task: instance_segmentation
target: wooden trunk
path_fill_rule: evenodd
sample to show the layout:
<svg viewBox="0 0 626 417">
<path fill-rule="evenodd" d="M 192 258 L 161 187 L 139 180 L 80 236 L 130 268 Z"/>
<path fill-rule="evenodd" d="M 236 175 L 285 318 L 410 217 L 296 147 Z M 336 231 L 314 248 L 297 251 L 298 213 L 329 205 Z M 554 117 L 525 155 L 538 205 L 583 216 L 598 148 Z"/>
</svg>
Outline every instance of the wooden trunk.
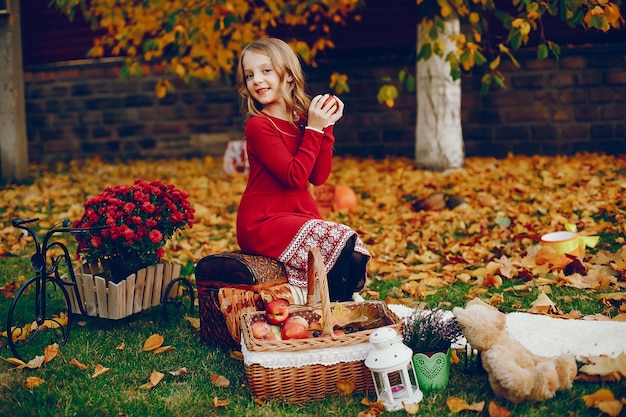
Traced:
<svg viewBox="0 0 626 417">
<path fill-rule="evenodd" d="M 141 269 L 124 280 L 116 284 L 107 280 L 101 276 L 102 266 L 98 263 L 85 264 L 74 270 L 79 294 L 76 294 L 73 287 L 67 287 L 74 313 L 80 313 L 80 301 L 88 316 L 117 320 L 161 304 L 165 292 L 170 282 L 180 276 L 181 265 L 167 262 L 163 262 Z M 173 297 L 178 289 L 176 284 L 171 290 Z"/>
</svg>

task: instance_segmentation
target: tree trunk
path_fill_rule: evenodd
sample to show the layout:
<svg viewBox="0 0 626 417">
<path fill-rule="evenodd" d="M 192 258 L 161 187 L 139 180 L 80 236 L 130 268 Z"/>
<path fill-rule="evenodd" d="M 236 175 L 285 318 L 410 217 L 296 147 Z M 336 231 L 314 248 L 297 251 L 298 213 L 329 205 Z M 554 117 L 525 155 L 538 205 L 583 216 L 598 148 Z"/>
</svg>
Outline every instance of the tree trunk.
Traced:
<svg viewBox="0 0 626 417">
<path fill-rule="evenodd" d="M 461 87 L 460 80 L 452 81 L 449 64 L 443 59 L 434 55 L 427 60 L 421 60 L 417 62 L 417 114 L 415 150 L 418 165 L 426 168 L 440 171 L 462 167 L 464 160 L 464 151 L 461 120 Z M 446 49 L 444 56 L 454 47 L 448 39 L 449 34 L 460 32 L 460 24 L 458 19 L 446 21 L 444 38 L 446 42 Z M 417 33 L 418 51 L 423 35 L 421 25 L 418 24 Z"/>
<path fill-rule="evenodd" d="M 20 15 L 20 0 L 9 0 L 1 3 L 6 4 L 7 8 L 0 10 L 0 168 L 3 182 L 24 181 L 28 175 L 28 162 L 25 117 L 24 89 L 21 48 Z"/>
</svg>

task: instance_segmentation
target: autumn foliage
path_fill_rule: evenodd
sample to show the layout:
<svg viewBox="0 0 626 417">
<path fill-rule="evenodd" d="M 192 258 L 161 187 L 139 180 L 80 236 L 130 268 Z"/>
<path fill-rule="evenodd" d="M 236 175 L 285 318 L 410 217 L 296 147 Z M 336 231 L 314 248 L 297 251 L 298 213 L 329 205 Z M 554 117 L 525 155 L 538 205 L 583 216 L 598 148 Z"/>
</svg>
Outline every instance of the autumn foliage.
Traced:
<svg viewBox="0 0 626 417">
<path fill-rule="evenodd" d="M 413 303 L 463 282 L 467 298 L 478 296 L 496 306 L 505 301 L 517 311 L 533 287 L 583 289 L 567 299 L 536 298 L 529 312 L 571 318 L 581 317 L 574 309 L 576 298 L 584 298 L 598 305 L 597 319 L 623 320 L 626 314 L 626 264 L 624 203 L 626 157 L 595 154 L 581 154 L 572 156 L 510 156 L 506 158 L 468 158 L 463 168 L 446 174 L 418 169 L 413 161 L 403 158 L 369 159 L 335 158 L 331 182 L 349 185 L 356 192 L 359 204 L 351 210 L 335 210 L 327 216 L 355 227 L 374 256 L 364 294 L 367 298 L 385 297 L 378 290 L 388 284 L 387 298 L 394 303 Z M 237 249 L 234 230 L 237 206 L 247 180 L 243 175 L 225 176 L 221 159 L 208 157 L 180 160 L 107 163 L 98 160 L 78 161 L 48 167 L 32 165 L 33 182 L 0 186 L 4 210 L 0 212 L 0 258 L 31 255 L 31 241 L 10 225 L 11 217 L 39 217 L 43 230 L 62 218 L 78 219 L 84 211 L 83 202 L 110 184 L 132 184 L 136 178 L 157 179 L 185 190 L 195 211 L 194 227 L 173 238 L 165 248 L 165 258 L 181 263 L 196 262 L 206 255 Z M 88 381 L 105 381 L 112 387 L 122 376 L 131 393 L 176 386 L 177 377 L 195 371 L 187 368 L 188 354 L 180 365 L 154 370 L 151 362 L 139 362 L 142 358 L 182 353 L 186 343 L 182 338 L 162 337 L 152 326 L 140 345 L 119 340 L 100 345 L 127 354 L 120 363 L 140 363 L 133 373 L 111 360 L 99 362 L 104 355 L 89 353 L 75 359 L 66 346 L 57 358 L 58 347 L 53 345 L 26 362 L 7 357 L 5 366 L 21 369 L 25 387 L 52 390 L 65 388 L 52 386 L 53 373 L 40 368 L 57 364 L 54 369 L 71 368 L 67 375 L 89 388 Z M 624 399 L 622 387 L 626 377 L 626 353 L 614 358 L 587 357 L 576 384 L 603 381 L 603 388 L 595 393 L 591 385 L 584 397 L 576 400 L 612 416 L 621 415 Z M 564 229 L 566 224 L 574 224 L 582 236 L 599 236 L 599 242 L 570 270 L 563 269 L 558 254 L 540 246 L 541 234 Z M 509 416 L 506 404 L 490 401 L 488 393 L 480 397 L 466 395 L 461 389 L 447 394 L 436 414 L 423 415 L 486 413 L 490 416 Z M 212 398 L 211 407 L 232 408 L 238 383 L 212 372 L 209 383 L 224 390 Z M 463 204 L 416 210 L 415 203 L 440 191 L 448 201 L 454 196 L 463 199 Z M 380 415 L 381 405 L 364 399 L 361 404 L 351 403 L 365 416 Z M 4 298 L 27 278 L 27 270 L 6 278 Z M 118 333 L 84 328 L 76 332 L 94 332 L 98 339 Z M 340 381 L 338 391 L 350 393 L 349 381 Z M 198 375 L 213 371 L 203 365 L 195 369 Z M 153 392 L 150 401 L 167 394 Z M 186 318 L 197 329 L 200 322 Z M 73 236 L 59 236 L 72 243 Z M 405 410 L 407 414 L 417 414 L 419 410 Z M 257 407 L 267 407 L 260 400 Z"/>
<path fill-rule="evenodd" d="M 200 80 L 212 80 L 231 75 L 239 53 L 245 45 L 260 37 L 266 37 L 277 27 L 300 28 L 300 35 L 287 40 L 307 64 L 315 65 L 317 53 L 334 46 L 331 36 L 331 26 L 349 24 L 350 19 L 359 20 L 358 9 L 367 6 L 365 0 L 322 0 L 307 2 L 295 0 L 239 0 L 231 1 L 207 0 L 202 1 L 164 0 L 138 2 L 133 0 L 54 0 L 53 4 L 72 19 L 78 11 L 101 35 L 95 38 L 89 57 L 124 56 L 123 77 L 138 76 L 143 73 L 142 64 L 158 64 L 188 83 Z M 499 68 L 502 61 L 507 59 L 519 67 L 514 52 L 527 46 L 533 37 L 538 59 L 560 56 L 560 46 L 546 37 L 544 27 L 558 19 L 573 27 L 604 31 L 620 28 L 624 21 L 620 11 L 621 0 L 548 1 L 516 0 L 497 2 L 493 0 L 417 0 L 418 10 L 416 21 L 425 35 L 417 49 L 417 60 L 426 60 L 436 55 L 448 61 L 452 78 L 459 79 L 462 73 L 478 66 L 487 68 L 482 80 L 483 92 L 487 92 L 492 84 L 505 89 L 505 79 Z M 410 70 L 399 72 L 398 83 L 389 81 L 379 90 L 378 101 L 392 107 L 398 94 L 397 83 L 413 92 L 415 80 Z M 332 73 L 329 86 L 339 94 L 349 91 L 347 74 Z M 157 97 L 163 97 L 174 88 L 169 79 L 162 79 L 156 83 Z M 461 22 L 461 33 L 446 34 L 445 21 L 458 18 Z"/>
<path fill-rule="evenodd" d="M 308 43 L 299 38 L 289 40 L 292 47 L 307 63 L 314 64 L 317 52 L 334 47 L 330 34 L 332 25 L 344 24 L 362 2 L 361 0 L 323 0 L 312 2 L 304 2 L 296 0 L 266 0 L 262 1 L 244 0 L 225 1 L 213 0 L 194 1 L 180 0 L 137 1 L 131 0 L 54 0 L 54 5 L 72 19 L 77 12 L 82 13 L 93 29 L 103 34 L 96 38 L 89 55 L 93 57 L 112 56 L 125 56 L 125 63 L 121 73 L 126 76 L 142 75 L 142 63 L 158 64 L 188 83 L 200 80 L 212 81 L 231 73 L 239 53 L 245 45 L 261 37 L 266 37 L 271 29 L 280 25 L 303 28 L 315 35 Z M 173 86 L 165 79 L 156 84 L 157 95 L 162 98 Z M 345 78 L 335 73 L 333 83 L 345 83 Z"/>
</svg>

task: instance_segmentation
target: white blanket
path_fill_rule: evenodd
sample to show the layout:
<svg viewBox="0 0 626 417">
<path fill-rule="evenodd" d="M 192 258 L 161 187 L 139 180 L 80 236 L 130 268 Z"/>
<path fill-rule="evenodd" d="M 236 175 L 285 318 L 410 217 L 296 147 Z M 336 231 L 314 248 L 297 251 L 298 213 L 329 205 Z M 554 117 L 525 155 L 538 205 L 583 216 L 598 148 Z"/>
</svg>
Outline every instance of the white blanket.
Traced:
<svg viewBox="0 0 626 417">
<path fill-rule="evenodd" d="M 604 355 L 615 357 L 626 351 L 626 322 L 552 318 L 548 316 L 518 312 L 506 314 L 507 330 L 510 335 L 533 353 L 543 356 L 551 357 L 566 353 L 574 354 L 579 361 L 582 357 Z M 390 304 L 389 308 L 401 318 L 407 317 L 413 310 L 402 305 Z M 465 346 L 465 339 L 454 344 L 457 348 Z"/>
</svg>

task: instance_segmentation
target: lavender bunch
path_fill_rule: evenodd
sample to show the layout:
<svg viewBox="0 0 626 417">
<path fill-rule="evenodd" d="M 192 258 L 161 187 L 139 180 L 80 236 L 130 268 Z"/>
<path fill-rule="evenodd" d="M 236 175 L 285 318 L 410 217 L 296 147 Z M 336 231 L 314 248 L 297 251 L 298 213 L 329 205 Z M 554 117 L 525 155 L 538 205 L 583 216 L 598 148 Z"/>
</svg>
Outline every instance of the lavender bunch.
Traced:
<svg viewBox="0 0 626 417">
<path fill-rule="evenodd" d="M 431 310 L 422 310 L 416 309 L 404 320 L 403 339 L 404 343 L 413 350 L 413 353 L 426 352 L 447 351 L 451 344 L 462 336 L 462 330 L 458 322 L 454 316 L 448 317 L 443 309 L 438 307 Z"/>
</svg>

